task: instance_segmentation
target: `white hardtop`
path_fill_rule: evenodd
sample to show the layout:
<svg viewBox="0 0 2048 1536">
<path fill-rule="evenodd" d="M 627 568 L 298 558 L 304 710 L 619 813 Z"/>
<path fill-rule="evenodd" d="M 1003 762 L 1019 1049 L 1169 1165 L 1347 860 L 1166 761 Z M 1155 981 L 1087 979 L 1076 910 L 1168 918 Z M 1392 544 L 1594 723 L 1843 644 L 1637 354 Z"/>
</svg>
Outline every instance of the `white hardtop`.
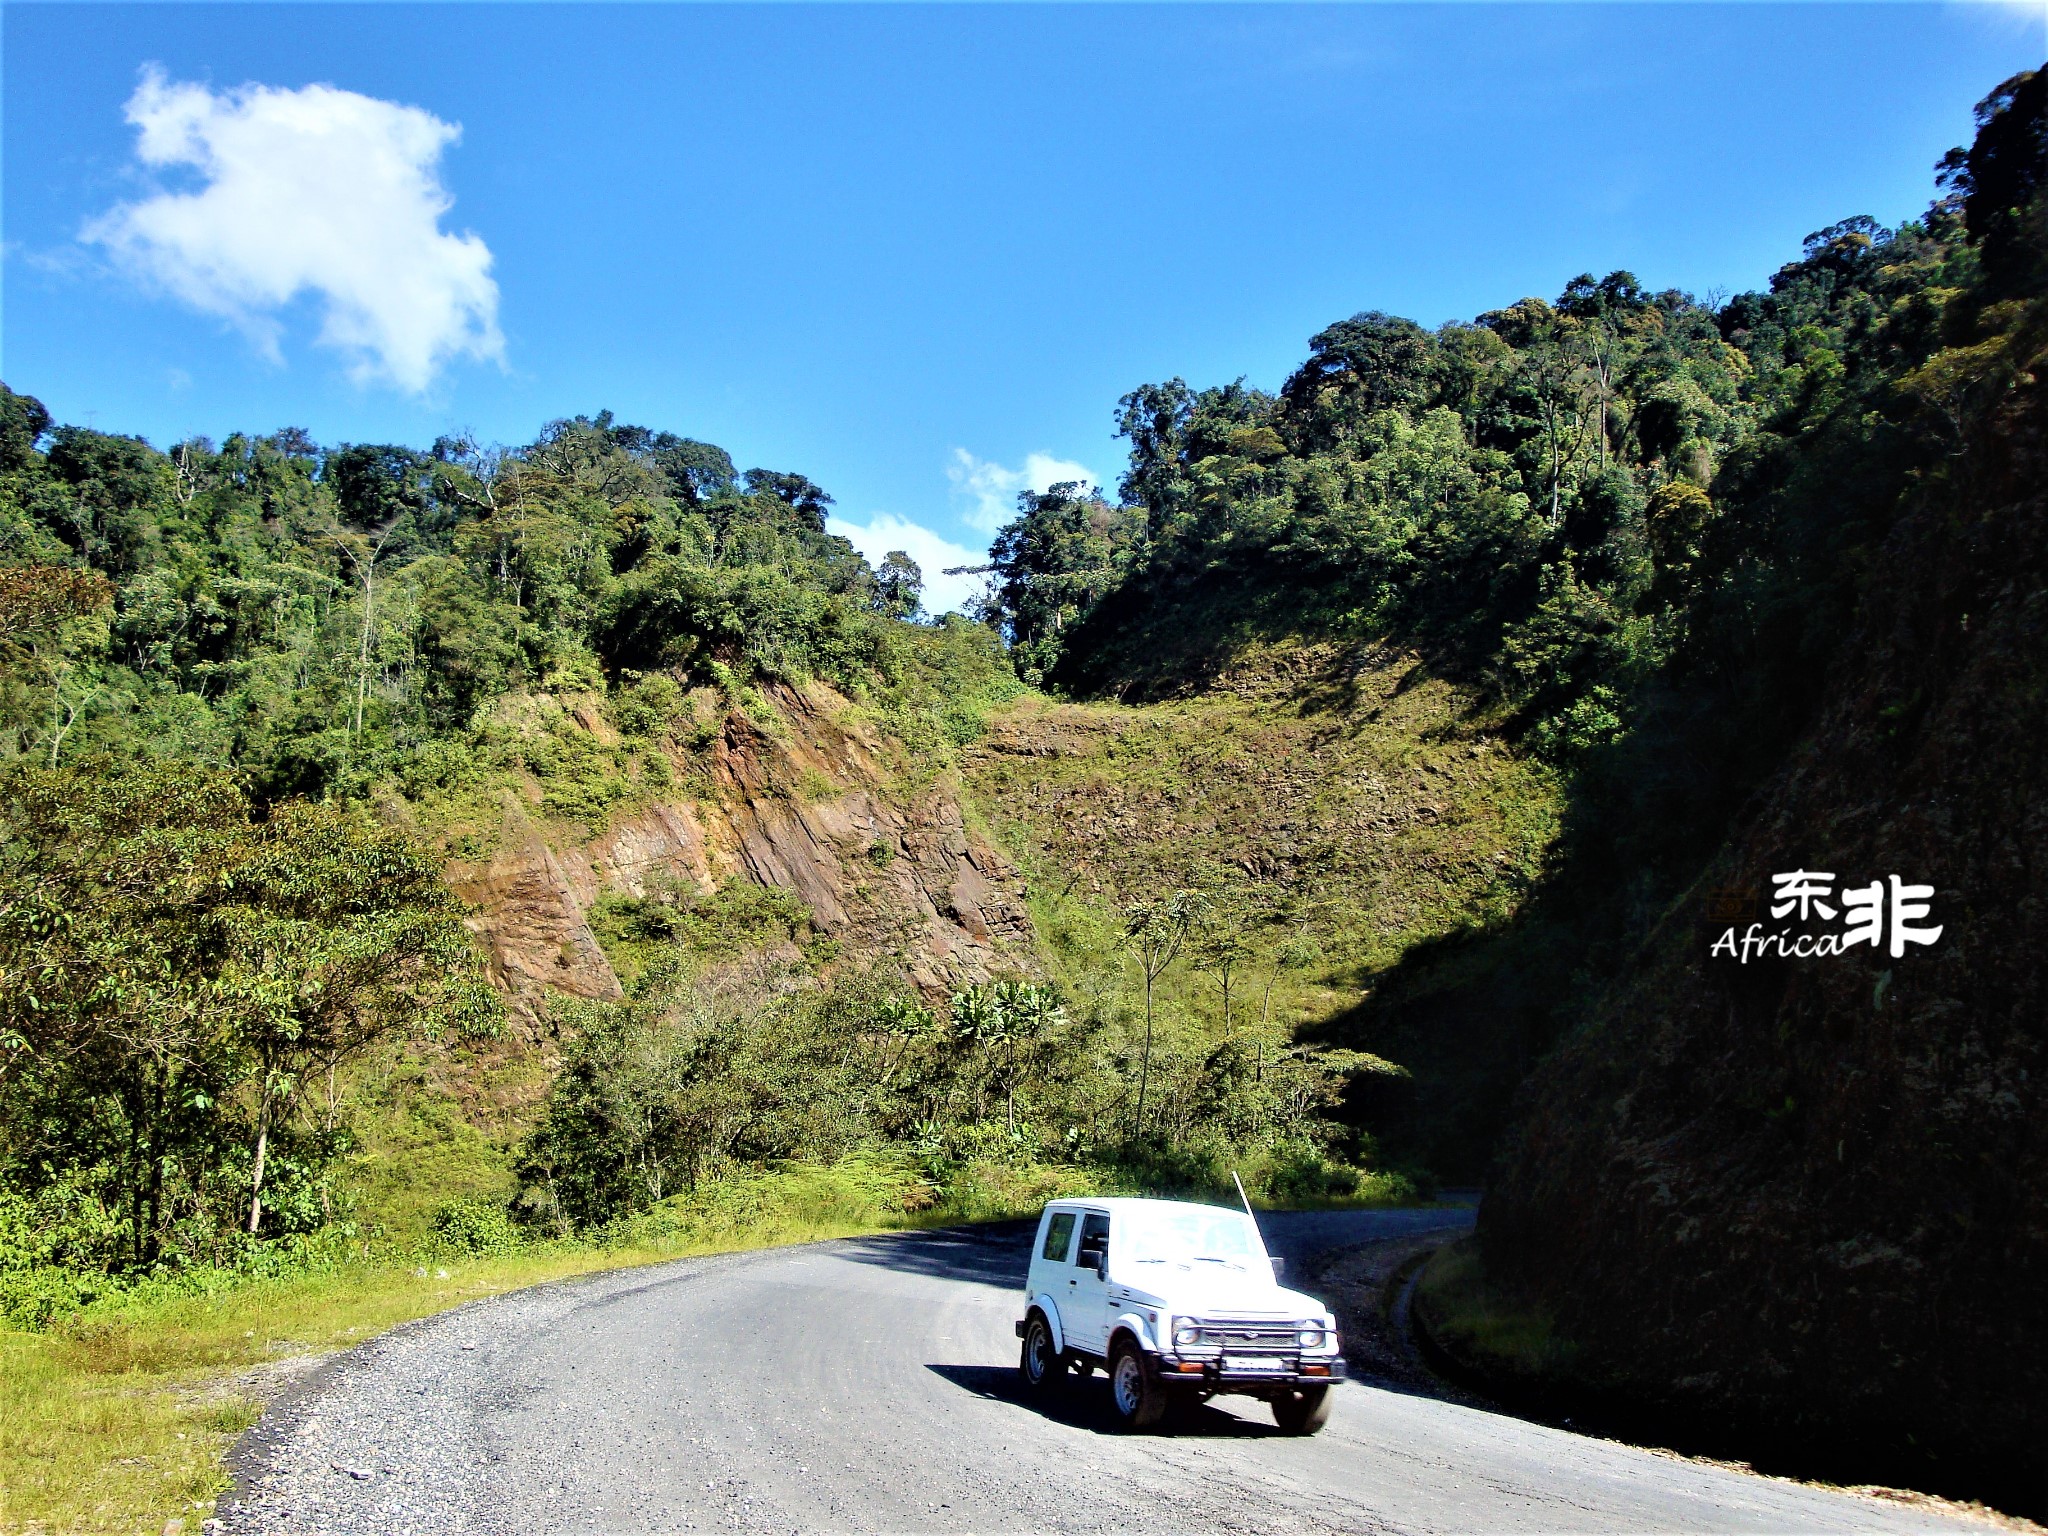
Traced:
<svg viewBox="0 0 2048 1536">
<path fill-rule="evenodd" d="M 1242 1208 L 1204 1202 L 1168 1200 L 1144 1197 L 1082 1197 L 1049 1202 L 1042 1216 L 1042 1222 L 1058 1211 L 1107 1215 L 1114 1221 L 1121 1216 L 1133 1218 L 1142 1228 L 1147 1217 L 1165 1218 L 1197 1213 L 1210 1217 L 1230 1217 L 1240 1220 L 1262 1258 L 1267 1252 L 1256 1218 Z"/>
<path fill-rule="evenodd" d="M 1220 1308 L 1261 1310 L 1308 1300 L 1278 1287 L 1256 1219 L 1242 1209 L 1218 1204 L 1136 1197 L 1082 1198 L 1049 1201 L 1041 1220 L 1041 1231 L 1058 1214 L 1108 1216 L 1113 1229 L 1125 1233 L 1112 1261 L 1125 1284 L 1140 1285 L 1163 1296 L 1163 1286 L 1188 1303 Z M 1162 1247 L 1158 1240 L 1196 1216 L 1204 1229 L 1214 1233 L 1217 1220 L 1231 1224 L 1231 1251 L 1201 1254 L 1181 1249 L 1170 1237 Z M 1033 1273 L 1063 1266 L 1034 1249 Z M 1183 1240 L 1195 1246 L 1204 1246 L 1192 1232 L 1183 1232 Z M 1139 1249 L 1126 1246 L 1135 1236 Z"/>
<path fill-rule="evenodd" d="M 1168 1200 L 1149 1197 L 1066 1197 L 1049 1202 L 1047 1210 L 1069 1209 L 1098 1212 L 1114 1215 L 1125 1212 L 1194 1210 L 1244 1215 L 1242 1207 L 1205 1202 Z"/>
<path fill-rule="evenodd" d="M 1127 1248 L 1114 1260 L 1122 1283 L 1156 1297 L 1159 1303 L 1221 1318 L 1321 1317 L 1326 1311 L 1316 1299 L 1280 1286 L 1266 1261 L 1269 1256 L 1256 1220 L 1238 1206 L 1140 1197 L 1072 1197 L 1049 1201 L 1041 1218 L 1041 1231 L 1055 1213 L 1094 1214 L 1130 1218 L 1143 1229 L 1157 1220 L 1198 1213 L 1206 1217 L 1237 1218 L 1254 1248 L 1233 1265 L 1214 1267 L 1169 1254 L 1133 1261 Z M 1035 1247 L 1031 1267 L 1033 1276 L 1067 1268 L 1064 1263 L 1050 1262 Z M 1035 1288 L 1027 1277 L 1027 1290 Z"/>
</svg>

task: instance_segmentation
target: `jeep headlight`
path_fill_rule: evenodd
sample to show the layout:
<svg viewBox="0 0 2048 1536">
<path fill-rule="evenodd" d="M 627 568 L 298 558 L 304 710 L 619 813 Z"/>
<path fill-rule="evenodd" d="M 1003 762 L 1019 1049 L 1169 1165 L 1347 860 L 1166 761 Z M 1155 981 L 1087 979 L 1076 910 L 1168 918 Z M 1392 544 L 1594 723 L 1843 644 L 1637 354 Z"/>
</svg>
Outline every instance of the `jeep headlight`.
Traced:
<svg viewBox="0 0 2048 1536">
<path fill-rule="evenodd" d="M 1185 1347 L 1197 1344 L 1201 1338 L 1201 1330 L 1193 1321 L 1181 1320 L 1176 1326 L 1173 1336 L 1174 1345 Z"/>
<path fill-rule="evenodd" d="M 1312 1350 L 1321 1348 L 1325 1341 L 1325 1332 L 1320 1326 L 1311 1324 L 1302 1326 L 1298 1331 L 1297 1340 L 1300 1348 Z"/>
</svg>

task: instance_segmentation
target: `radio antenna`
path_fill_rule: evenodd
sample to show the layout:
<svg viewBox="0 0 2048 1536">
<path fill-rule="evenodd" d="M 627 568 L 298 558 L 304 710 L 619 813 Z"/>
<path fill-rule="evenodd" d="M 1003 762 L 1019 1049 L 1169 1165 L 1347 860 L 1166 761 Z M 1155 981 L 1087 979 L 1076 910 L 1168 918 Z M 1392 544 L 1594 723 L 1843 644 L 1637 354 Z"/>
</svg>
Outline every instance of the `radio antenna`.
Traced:
<svg viewBox="0 0 2048 1536">
<path fill-rule="evenodd" d="M 1252 1224 L 1262 1249 L 1265 1248 L 1263 1233 L 1259 1227 L 1257 1217 L 1251 1206 L 1240 1177 L 1233 1168 L 1232 1177 L 1245 1212 Z M 1266 1256 L 1273 1267 L 1275 1282 L 1279 1279 L 1283 1260 L 1272 1256 L 1269 1249 Z"/>
<path fill-rule="evenodd" d="M 1258 1219 L 1253 1211 L 1240 1178 L 1235 1170 L 1232 1170 L 1232 1177 L 1245 1212 L 1256 1228 Z"/>
</svg>

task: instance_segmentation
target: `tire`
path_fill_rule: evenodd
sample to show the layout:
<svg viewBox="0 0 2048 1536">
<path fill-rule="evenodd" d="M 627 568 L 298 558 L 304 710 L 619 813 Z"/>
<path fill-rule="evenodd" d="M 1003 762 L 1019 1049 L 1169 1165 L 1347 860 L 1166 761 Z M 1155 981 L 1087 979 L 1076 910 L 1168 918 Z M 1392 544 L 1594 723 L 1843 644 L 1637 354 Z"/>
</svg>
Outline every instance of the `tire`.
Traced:
<svg viewBox="0 0 2048 1536">
<path fill-rule="evenodd" d="M 1027 1390 L 1035 1394 L 1047 1393 L 1067 1376 L 1069 1362 L 1053 1345 L 1050 1328 L 1043 1314 L 1034 1310 L 1028 1318 L 1020 1351 L 1019 1369 Z"/>
<path fill-rule="evenodd" d="M 1127 1430 L 1140 1432 L 1153 1429 L 1164 1419 L 1168 1406 L 1168 1394 L 1151 1364 L 1131 1339 L 1126 1336 L 1118 1339 L 1110 1354 L 1109 1371 L 1112 1402 L 1121 1426 Z"/>
<path fill-rule="evenodd" d="M 1293 1393 L 1273 1398 L 1272 1407 L 1276 1424 L 1285 1434 L 1306 1436 L 1318 1433 L 1328 1423 L 1332 1405 L 1331 1388 L 1325 1384 L 1301 1388 Z"/>
</svg>

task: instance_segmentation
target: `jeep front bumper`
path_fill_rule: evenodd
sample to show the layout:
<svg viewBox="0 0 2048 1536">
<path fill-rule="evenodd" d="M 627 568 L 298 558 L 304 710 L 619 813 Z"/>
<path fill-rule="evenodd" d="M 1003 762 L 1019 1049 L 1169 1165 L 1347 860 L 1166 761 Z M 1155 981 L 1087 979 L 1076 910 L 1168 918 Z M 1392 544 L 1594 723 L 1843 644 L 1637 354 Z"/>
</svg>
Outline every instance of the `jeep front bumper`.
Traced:
<svg viewBox="0 0 2048 1536">
<path fill-rule="evenodd" d="M 1168 1384 L 1182 1384 L 1214 1390 L 1282 1386 L 1296 1387 L 1326 1385 L 1346 1378 L 1346 1363 L 1340 1355 L 1324 1358 L 1265 1357 L 1191 1357 L 1172 1354 L 1157 1354 L 1152 1357 L 1160 1380 Z"/>
</svg>

